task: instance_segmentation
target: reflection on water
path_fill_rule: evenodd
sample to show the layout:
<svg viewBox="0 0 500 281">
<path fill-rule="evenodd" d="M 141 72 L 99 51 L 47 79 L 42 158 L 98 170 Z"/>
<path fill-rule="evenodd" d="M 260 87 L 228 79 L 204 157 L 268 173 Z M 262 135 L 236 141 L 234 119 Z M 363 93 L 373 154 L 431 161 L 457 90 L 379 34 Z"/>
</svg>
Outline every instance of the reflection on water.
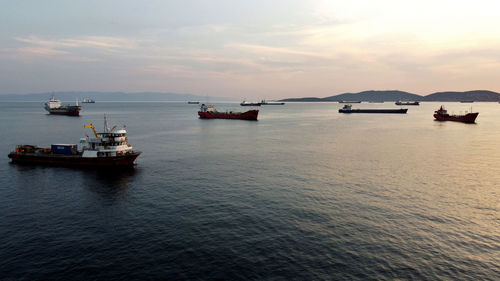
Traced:
<svg viewBox="0 0 500 281">
<path fill-rule="evenodd" d="M 139 174 L 135 167 L 119 167 L 115 168 L 86 169 L 84 169 L 80 172 L 83 174 L 83 185 L 85 189 L 97 194 L 99 194 L 108 198 L 119 198 L 125 196 L 135 176 Z"/>
<path fill-rule="evenodd" d="M 130 183 L 133 179 L 133 177 L 140 174 L 140 170 L 136 166 L 126 167 L 66 167 L 46 165 L 39 165 L 20 163 L 9 163 L 10 167 L 18 171 L 23 178 L 28 179 L 43 174 L 47 176 L 66 174 L 70 175 L 71 180 L 65 182 L 71 186 L 79 186 L 81 185 L 94 192 L 104 194 L 111 194 L 120 193 L 129 188 Z"/>
<path fill-rule="evenodd" d="M 424 103 L 402 116 L 372 115 L 343 115 L 338 113 L 338 104 L 288 104 L 282 107 L 262 107 L 258 122 L 243 122 L 232 120 L 199 121 L 195 108 L 173 103 L 101 103 L 89 108 L 80 119 L 53 118 L 49 126 L 36 118 L 16 115 L 11 107 L 0 105 L 0 113 L 6 134 L 0 138 L 0 148 L 12 148 L 19 142 L 46 144 L 53 141 L 70 142 L 81 135 L 83 124 L 104 112 L 128 125 L 131 145 L 144 152 L 133 169 L 84 169 L 7 164 L 0 162 L 0 270 L 0 276 L 26 280 L 67 279 L 69 273 L 75 279 L 180 279 L 288 279 L 311 280 L 323 279 L 346 280 L 384 279 L 447 280 L 492 280 L 498 275 L 499 215 L 500 159 L 500 112 L 498 103 L 479 103 L 475 105 L 480 113 L 476 125 L 448 122 L 434 122 L 432 115 L 439 103 Z"/>
</svg>

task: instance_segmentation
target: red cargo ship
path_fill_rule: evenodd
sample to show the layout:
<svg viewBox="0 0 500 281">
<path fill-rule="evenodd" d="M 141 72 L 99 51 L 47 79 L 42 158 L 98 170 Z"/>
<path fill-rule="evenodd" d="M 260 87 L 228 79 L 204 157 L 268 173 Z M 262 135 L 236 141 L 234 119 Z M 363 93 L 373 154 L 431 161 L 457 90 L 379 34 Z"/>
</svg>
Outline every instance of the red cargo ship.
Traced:
<svg viewBox="0 0 500 281">
<path fill-rule="evenodd" d="M 18 145 L 15 151 L 8 154 L 8 157 L 11 158 L 13 163 L 40 164 L 71 166 L 104 167 L 127 166 L 133 165 L 135 160 L 142 152 L 133 150 L 131 145 L 127 141 L 126 132 L 125 128 L 115 130 L 116 126 L 110 129 L 107 126 L 106 118 L 104 132 L 100 133 L 96 131 L 93 124 L 85 125 L 85 127 L 91 127 L 96 138 L 85 137 L 80 139 L 81 150 L 78 150 L 77 144 L 54 144 L 49 148 L 41 148 L 31 145 Z"/>
<path fill-rule="evenodd" d="M 454 121 L 468 123 L 474 123 L 479 113 L 478 112 L 474 113 L 467 113 L 464 115 L 452 115 L 448 114 L 446 108 L 445 110 L 443 106 L 441 106 L 439 110 L 435 111 L 434 116 L 436 120 L 441 121 Z"/>
<path fill-rule="evenodd" d="M 259 110 L 251 110 L 244 112 L 235 112 L 231 111 L 221 112 L 217 111 L 213 105 L 208 105 L 202 104 L 198 113 L 199 117 L 203 119 L 232 119 L 253 120 L 257 120 Z"/>
</svg>

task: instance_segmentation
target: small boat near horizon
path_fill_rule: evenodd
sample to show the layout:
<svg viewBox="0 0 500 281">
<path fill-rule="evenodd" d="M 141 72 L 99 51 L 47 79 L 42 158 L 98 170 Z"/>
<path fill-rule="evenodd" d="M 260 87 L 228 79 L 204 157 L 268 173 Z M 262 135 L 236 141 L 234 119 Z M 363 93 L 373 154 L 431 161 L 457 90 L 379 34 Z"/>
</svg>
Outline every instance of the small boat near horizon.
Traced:
<svg viewBox="0 0 500 281">
<path fill-rule="evenodd" d="M 47 102 L 44 105 L 45 110 L 46 110 L 52 115 L 62 115 L 75 116 L 79 116 L 79 113 L 82 108 L 78 103 L 77 99 L 75 105 L 62 105 L 60 100 L 56 99 L 54 94 L 52 94 L 51 99 Z"/>
<path fill-rule="evenodd" d="M 269 102 L 265 100 L 262 100 L 261 103 L 261 105 L 283 105 L 286 103 L 282 102 Z"/>
<path fill-rule="evenodd" d="M 404 108 L 398 109 L 352 109 L 352 105 L 348 104 L 345 104 L 343 108 L 339 109 L 339 113 L 373 113 L 392 114 L 406 114 L 408 109 L 402 109 Z"/>
<path fill-rule="evenodd" d="M 95 100 L 87 98 L 83 98 L 85 99 L 82 99 L 82 103 L 95 103 Z"/>
<path fill-rule="evenodd" d="M 450 115 L 444 107 L 442 104 L 441 106 L 438 110 L 434 112 L 434 116 L 435 120 L 440 121 L 453 121 L 467 123 L 475 123 L 475 119 L 476 119 L 479 113 L 477 112 L 472 112 L 472 108 L 470 113 L 466 113 L 462 115 Z"/>
<path fill-rule="evenodd" d="M 199 104 L 199 101 L 189 101 L 186 103 L 191 104 Z"/>
<path fill-rule="evenodd" d="M 242 106 L 260 106 L 263 104 L 261 103 L 257 103 L 249 102 L 245 100 L 239 104 Z"/>
<path fill-rule="evenodd" d="M 418 106 L 419 104 L 419 102 L 417 101 L 412 101 L 414 102 L 408 101 L 396 101 L 395 104 L 398 105 L 414 105 Z"/>
<path fill-rule="evenodd" d="M 231 119 L 252 120 L 257 121 L 259 110 L 251 110 L 244 112 L 236 112 L 232 111 L 220 112 L 215 109 L 215 106 L 202 104 L 198 113 L 200 119 Z"/>
</svg>

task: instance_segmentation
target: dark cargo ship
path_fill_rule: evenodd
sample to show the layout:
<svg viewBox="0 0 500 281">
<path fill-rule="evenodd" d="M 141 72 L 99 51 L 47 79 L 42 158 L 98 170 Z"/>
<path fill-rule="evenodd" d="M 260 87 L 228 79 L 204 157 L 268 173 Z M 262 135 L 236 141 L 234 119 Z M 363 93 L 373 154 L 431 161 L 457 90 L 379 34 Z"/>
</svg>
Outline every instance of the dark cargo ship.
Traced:
<svg viewBox="0 0 500 281">
<path fill-rule="evenodd" d="M 109 130 L 105 117 L 104 125 L 104 132 L 97 133 L 93 124 L 83 126 L 92 128 L 95 138 L 88 137 L 80 139 L 81 150 L 76 144 L 52 144 L 50 148 L 40 148 L 34 145 L 18 145 L 15 150 L 7 155 L 11 158 L 13 163 L 42 164 L 69 166 L 103 167 L 126 166 L 133 166 L 135 159 L 142 153 L 134 150 L 128 142 L 125 128 L 121 129 L 115 130 L 115 126 Z"/>
<path fill-rule="evenodd" d="M 349 103 L 348 105 L 344 105 L 344 107 L 340 109 L 339 108 L 339 113 L 376 113 L 395 114 L 406 114 L 408 109 L 402 109 L 404 108 L 398 109 L 352 109 L 352 107 Z"/>
<path fill-rule="evenodd" d="M 57 115 L 79 116 L 79 113 L 82 108 L 82 107 L 78 105 L 78 101 L 77 100 L 76 105 L 62 105 L 60 100 L 55 99 L 54 95 L 52 95 L 50 101 L 46 102 L 44 107 L 50 114 Z"/>
<path fill-rule="evenodd" d="M 256 121 L 258 116 L 259 110 L 251 110 L 244 112 L 235 112 L 231 111 L 221 112 L 217 111 L 213 105 L 208 105 L 202 104 L 198 113 L 200 119 L 233 119 L 252 120 Z"/>
<path fill-rule="evenodd" d="M 418 105 L 421 104 L 417 101 L 412 101 L 414 102 L 408 101 L 396 101 L 395 104 L 398 105 Z"/>
<path fill-rule="evenodd" d="M 242 106 L 260 106 L 263 104 L 261 103 L 256 103 L 252 102 L 244 101 L 243 102 L 239 104 Z"/>
</svg>

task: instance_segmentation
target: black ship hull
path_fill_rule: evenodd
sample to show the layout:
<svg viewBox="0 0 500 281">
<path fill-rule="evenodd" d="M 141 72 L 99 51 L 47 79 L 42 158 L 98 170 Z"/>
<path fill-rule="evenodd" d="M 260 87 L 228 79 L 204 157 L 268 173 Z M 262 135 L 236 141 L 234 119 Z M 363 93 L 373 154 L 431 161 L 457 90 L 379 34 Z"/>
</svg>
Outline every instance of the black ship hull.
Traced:
<svg viewBox="0 0 500 281">
<path fill-rule="evenodd" d="M 408 109 L 339 109 L 339 113 L 372 113 L 391 114 L 406 114 Z"/>
<path fill-rule="evenodd" d="M 79 113 L 82 108 L 81 106 L 66 106 L 62 107 L 49 109 L 46 110 L 52 115 L 62 115 L 75 116 L 79 116 Z"/>
<path fill-rule="evenodd" d="M 97 167 L 100 167 L 133 166 L 135 160 L 141 153 L 140 151 L 118 156 L 96 157 L 82 157 L 80 154 L 76 155 L 68 155 L 36 153 L 12 152 L 7 156 L 12 159 L 12 163 L 31 164 L 54 165 L 63 166 Z"/>
</svg>

